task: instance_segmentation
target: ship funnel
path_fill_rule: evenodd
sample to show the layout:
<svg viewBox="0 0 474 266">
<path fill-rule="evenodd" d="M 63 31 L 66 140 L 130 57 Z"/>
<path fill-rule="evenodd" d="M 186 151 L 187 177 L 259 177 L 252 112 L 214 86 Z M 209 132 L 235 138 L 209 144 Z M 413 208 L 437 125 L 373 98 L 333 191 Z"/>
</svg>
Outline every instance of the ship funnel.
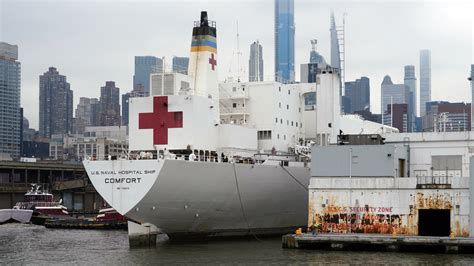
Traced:
<svg viewBox="0 0 474 266">
<path fill-rule="evenodd" d="M 200 17 L 200 21 L 195 21 L 193 29 L 189 63 L 188 68 L 188 75 L 192 78 L 194 90 L 194 94 L 210 99 L 214 107 L 219 106 L 218 75 L 218 70 L 219 64 L 217 56 L 216 24 L 215 21 L 208 20 L 208 15 L 206 11 L 202 11 Z M 215 116 L 216 121 L 219 121 L 218 110 L 215 110 L 216 118 Z"/>
<path fill-rule="evenodd" d="M 200 23 L 201 27 L 204 26 L 208 26 L 208 20 L 207 11 L 201 11 L 201 16 Z"/>
</svg>

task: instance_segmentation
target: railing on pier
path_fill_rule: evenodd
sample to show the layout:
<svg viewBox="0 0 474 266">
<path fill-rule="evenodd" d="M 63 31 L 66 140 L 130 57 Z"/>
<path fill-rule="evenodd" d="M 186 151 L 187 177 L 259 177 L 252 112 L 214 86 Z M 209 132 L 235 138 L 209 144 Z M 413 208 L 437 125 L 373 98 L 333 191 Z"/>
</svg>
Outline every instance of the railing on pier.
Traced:
<svg viewBox="0 0 474 266">
<path fill-rule="evenodd" d="M 417 188 L 420 189 L 450 189 L 452 184 L 453 176 L 448 176 L 445 175 L 441 176 L 417 176 Z"/>
</svg>

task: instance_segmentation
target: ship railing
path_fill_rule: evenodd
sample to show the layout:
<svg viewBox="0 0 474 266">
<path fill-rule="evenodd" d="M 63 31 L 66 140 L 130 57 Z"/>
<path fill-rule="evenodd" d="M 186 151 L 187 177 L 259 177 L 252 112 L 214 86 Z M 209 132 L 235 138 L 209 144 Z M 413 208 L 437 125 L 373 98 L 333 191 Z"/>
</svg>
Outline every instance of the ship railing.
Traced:
<svg viewBox="0 0 474 266">
<path fill-rule="evenodd" d="M 129 157 L 130 160 L 180 160 L 187 161 L 206 162 L 229 163 L 241 163 L 248 164 L 250 163 L 254 165 L 255 161 L 252 157 L 231 156 L 211 155 L 188 154 L 176 154 L 172 153 L 158 154 L 153 154 L 152 155 L 150 151 L 146 156 L 141 156 L 136 153 L 131 153 Z"/>
<path fill-rule="evenodd" d="M 3 182 L 1 183 L 0 184 L 0 191 L 15 191 L 22 192 L 26 189 L 27 191 L 30 186 L 30 184 L 28 183 L 15 183 L 7 182 Z M 36 183 L 43 186 L 41 187 L 45 187 L 49 184 L 45 183 Z"/>
<path fill-rule="evenodd" d="M 195 155 L 194 157 L 189 155 L 179 154 L 173 156 L 167 157 L 164 158 L 166 159 L 183 160 L 187 160 L 199 162 L 208 162 L 227 163 L 248 164 L 254 164 L 255 162 L 254 158 L 248 157 L 244 157 L 238 156 L 230 157 L 226 156 L 222 157 L 221 155 L 215 156 L 201 156 Z"/>
<path fill-rule="evenodd" d="M 21 209 L 28 209 L 34 206 L 37 207 L 57 207 L 60 205 L 56 202 L 19 202 L 14 206 Z"/>
</svg>

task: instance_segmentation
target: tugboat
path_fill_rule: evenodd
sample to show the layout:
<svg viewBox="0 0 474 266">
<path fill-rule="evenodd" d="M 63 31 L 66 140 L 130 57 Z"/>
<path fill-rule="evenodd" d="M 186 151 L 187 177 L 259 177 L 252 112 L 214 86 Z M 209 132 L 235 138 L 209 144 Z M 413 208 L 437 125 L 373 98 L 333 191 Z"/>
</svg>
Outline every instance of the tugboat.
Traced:
<svg viewBox="0 0 474 266">
<path fill-rule="evenodd" d="M 100 210 L 99 209 L 99 213 L 96 218 L 97 221 L 106 222 L 125 222 L 125 224 L 127 220 L 128 219 L 119 213 L 114 209 L 110 207 L 107 208 L 107 207 Z"/>
<path fill-rule="evenodd" d="M 16 210 L 27 210 L 32 212 L 31 219 L 31 223 L 39 225 L 44 225 L 46 219 L 57 218 L 62 217 L 70 215 L 69 214 L 66 207 L 62 205 L 62 200 L 56 202 L 53 195 L 43 190 L 42 189 L 41 185 L 35 184 L 31 184 L 31 188 L 24 196 L 24 201 L 20 202 L 17 202 L 13 209 Z"/>
</svg>

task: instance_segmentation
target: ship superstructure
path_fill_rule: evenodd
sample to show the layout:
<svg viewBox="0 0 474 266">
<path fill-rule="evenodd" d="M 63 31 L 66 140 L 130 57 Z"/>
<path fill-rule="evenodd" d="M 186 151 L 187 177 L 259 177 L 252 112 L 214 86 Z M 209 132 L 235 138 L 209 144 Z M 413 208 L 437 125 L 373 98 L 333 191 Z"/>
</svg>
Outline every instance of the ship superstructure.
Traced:
<svg viewBox="0 0 474 266">
<path fill-rule="evenodd" d="M 155 226 L 171 236 L 205 236 L 285 233 L 305 224 L 307 219 L 308 187 L 310 176 L 308 151 L 311 144 L 326 145 L 332 142 L 342 129 L 347 133 L 366 129 L 373 131 L 393 131 L 392 128 L 354 118 L 347 123 L 348 118 L 340 115 L 339 71 L 329 66 L 321 66 L 318 82 L 313 84 L 281 84 L 276 82 L 218 83 L 217 31 L 215 22 L 208 20 L 207 13 L 202 11 L 200 21 L 194 22 L 188 76 L 176 73 L 155 74 L 151 77 L 151 97 L 130 99 L 129 144 L 130 152 L 126 159 L 98 161 L 86 160 L 84 165 L 94 186 L 104 199 L 121 214 L 138 223 Z M 319 105 L 306 101 L 306 96 L 315 94 Z"/>
</svg>

